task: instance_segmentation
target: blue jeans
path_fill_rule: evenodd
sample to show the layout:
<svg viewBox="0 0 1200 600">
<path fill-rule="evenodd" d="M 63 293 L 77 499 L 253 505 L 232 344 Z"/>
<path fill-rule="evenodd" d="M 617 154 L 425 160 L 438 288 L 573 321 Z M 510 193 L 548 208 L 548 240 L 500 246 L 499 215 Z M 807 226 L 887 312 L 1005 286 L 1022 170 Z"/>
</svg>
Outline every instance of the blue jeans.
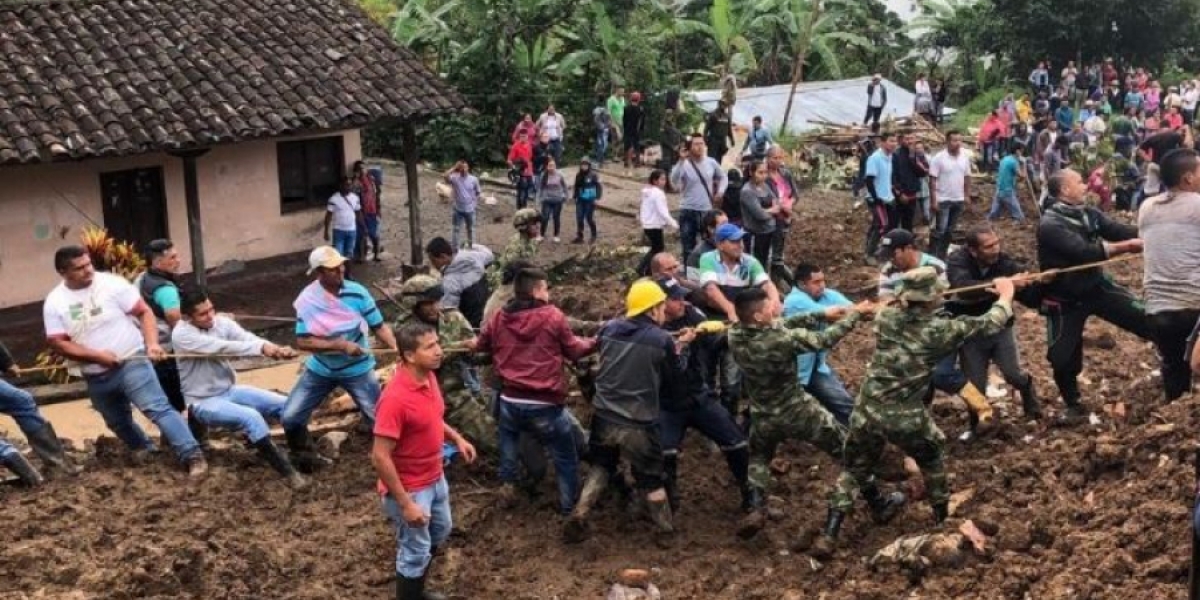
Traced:
<svg viewBox="0 0 1200 600">
<path fill-rule="evenodd" d="M 831 413 L 839 423 L 847 426 L 854 407 L 854 399 L 848 391 L 843 383 L 831 369 L 829 374 L 814 372 L 805 388 L 807 392 L 817 399 L 821 405 Z"/>
<path fill-rule="evenodd" d="M 86 377 L 87 389 L 94 409 L 100 413 L 107 427 L 131 450 L 154 449 L 154 445 L 143 430 L 132 418 L 132 408 L 136 407 L 157 426 L 164 438 L 181 461 L 186 461 L 202 454 L 199 444 L 193 436 L 181 414 L 170 406 L 169 402 L 159 383 L 151 363 L 145 359 L 134 359 L 126 362 L 120 367 L 102 374 Z"/>
<path fill-rule="evenodd" d="M 256 443 L 270 436 L 267 419 L 277 421 L 282 413 L 287 399 L 279 394 L 248 386 L 236 385 L 223 395 L 212 397 L 190 405 L 190 410 L 203 424 L 213 427 L 232 429 L 244 432 L 251 443 Z"/>
<path fill-rule="evenodd" d="M 532 177 L 521 176 L 516 185 L 516 207 L 518 210 L 526 207 L 532 195 L 534 186 Z"/>
<path fill-rule="evenodd" d="M 354 252 L 357 239 L 357 231 L 353 230 L 344 230 L 332 229 L 331 245 L 344 257 L 350 258 L 354 256 Z"/>
<path fill-rule="evenodd" d="M 934 254 L 940 258 L 944 258 L 948 250 L 958 220 L 965 208 L 965 202 L 938 202 L 937 225 L 932 236 L 936 241 Z"/>
<path fill-rule="evenodd" d="M 46 425 L 46 421 L 40 413 L 32 395 L 27 392 L 12 385 L 0 379 L 0 412 L 9 416 L 15 421 L 20 429 L 28 435 L 32 432 L 40 431 Z"/>
<path fill-rule="evenodd" d="M 597 228 L 594 217 L 596 201 L 592 200 L 576 200 L 576 213 L 577 237 L 582 239 L 583 235 L 584 225 L 588 225 L 593 242 L 597 236 Z"/>
<path fill-rule="evenodd" d="M 999 219 L 1002 209 L 1007 209 L 1011 216 L 1018 222 L 1024 222 L 1025 217 L 1019 203 L 1015 190 L 1011 190 L 1004 192 L 997 190 L 987 218 L 989 220 Z"/>
<path fill-rule="evenodd" d="M 564 201 L 542 201 L 541 206 L 541 236 L 545 237 L 548 228 L 548 224 L 553 220 L 553 233 L 554 237 L 560 236 L 561 222 L 561 217 Z"/>
<path fill-rule="evenodd" d="M 355 377 L 326 377 L 313 373 L 310 369 L 305 369 L 288 396 L 280 420 L 282 427 L 288 432 L 307 428 L 311 415 L 335 388 L 340 387 L 349 394 L 369 424 L 373 427 L 376 411 L 376 407 L 381 391 L 379 382 L 373 370 Z"/>
<path fill-rule="evenodd" d="M 460 248 L 459 241 L 459 233 L 460 225 L 465 224 L 467 233 L 468 245 L 474 245 L 474 230 L 476 214 L 474 211 L 469 212 L 461 211 L 454 209 L 452 217 L 452 243 L 455 249 Z"/>
<path fill-rule="evenodd" d="M 698 242 L 698 237 L 703 233 L 703 216 L 705 211 L 686 209 L 680 209 L 678 222 L 682 248 L 682 260 L 686 261 L 688 257 Z"/>
<path fill-rule="evenodd" d="M 0 459 L 8 458 L 19 454 L 19 451 L 11 444 L 2 438 L 0 438 Z"/>
<path fill-rule="evenodd" d="M 562 406 L 519 404 L 500 399 L 498 403 L 499 416 L 498 421 L 500 452 L 499 477 L 503 483 L 516 484 L 519 480 L 518 440 L 523 431 L 531 433 L 540 444 L 549 449 L 555 469 L 558 484 L 560 509 L 563 515 L 570 514 L 578 497 L 578 471 L 579 463 L 574 428 Z"/>
<path fill-rule="evenodd" d="M 958 394 L 967 383 L 966 375 L 957 367 L 958 354 L 954 353 L 940 360 L 935 366 L 932 381 L 934 388 L 947 394 Z"/>
<path fill-rule="evenodd" d="M 549 150 L 557 165 L 562 165 L 563 143 L 561 138 L 551 140 L 549 144 Z"/>
<path fill-rule="evenodd" d="M 452 519 L 447 481 L 444 476 L 433 484 L 415 491 L 407 490 L 410 497 L 430 518 L 424 527 L 411 527 L 404 521 L 402 511 L 399 505 L 390 494 L 383 497 L 382 502 L 383 511 L 392 522 L 397 541 L 397 547 L 395 568 L 398 575 L 407 578 L 420 578 L 425 572 L 431 559 L 431 551 L 433 547 L 442 545 L 449 537 L 452 527 Z"/>
<path fill-rule="evenodd" d="M 594 153 L 593 158 L 598 166 L 602 166 L 606 158 L 609 144 L 609 133 L 607 129 L 602 130 L 598 129 L 595 134 L 594 149 Z"/>
<path fill-rule="evenodd" d="M 661 441 L 664 455 L 678 455 L 686 433 L 689 428 L 694 428 L 724 451 L 729 451 L 747 447 L 747 438 L 728 411 L 710 396 L 700 401 L 697 406 L 685 411 L 661 410 L 659 420 Z"/>
</svg>

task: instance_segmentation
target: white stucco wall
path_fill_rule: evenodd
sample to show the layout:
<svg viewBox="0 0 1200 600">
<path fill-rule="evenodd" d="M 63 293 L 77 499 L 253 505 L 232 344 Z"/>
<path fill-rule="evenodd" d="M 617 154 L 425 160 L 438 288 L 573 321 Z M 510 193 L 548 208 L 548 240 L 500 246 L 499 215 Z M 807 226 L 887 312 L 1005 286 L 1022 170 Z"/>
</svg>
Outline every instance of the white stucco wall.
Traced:
<svg viewBox="0 0 1200 600">
<path fill-rule="evenodd" d="M 81 230 L 92 221 L 103 225 L 100 173 L 158 166 L 163 168 L 169 237 L 177 243 L 186 271 L 192 270 L 181 159 L 161 154 L 33 166 L 0 168 L 0 309 L 41 300 L 59 280 L 53 268 L 53 254 L 58 247 L 78 242 Z M 210 269 L 228 260 L 252 260 L 307 249 L 320 243 L 323 210 L 319 208 L 281 214 L 275 139 L 216 147 L 197 160 L 206 261 Z M 309 136 L 343 135 L 345 168 L 362 156 L 359 130 L 338 133 Z"/>
</svg>

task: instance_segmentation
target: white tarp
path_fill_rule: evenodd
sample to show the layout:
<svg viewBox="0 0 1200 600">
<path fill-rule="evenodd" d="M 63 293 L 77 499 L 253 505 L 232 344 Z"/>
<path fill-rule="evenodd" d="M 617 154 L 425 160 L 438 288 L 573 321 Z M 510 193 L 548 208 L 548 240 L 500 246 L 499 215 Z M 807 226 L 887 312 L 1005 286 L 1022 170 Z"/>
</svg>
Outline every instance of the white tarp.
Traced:
<svg viewBox="0 0 1200 600">
<path fill-rule="evenodd" d="M 798 84 L 787 129 L 794 134 L 821 127 L 809 122 L 810 118 L 842 124 L 861 123 L 865 115 L 867 96 L 866 89 L 872 78 L 864 77 L 849 80 L 809 82 Z M 762 116 L 766 127 L 773 131 L 778 131 L 786 107 L 790 84 L 752 88 L 739 88 L 732 116 L 735 125 L 749 128 L 753 116 Z M 884 78 L 882 82 L 887 91 L 888 101 L 883 113 L 883 119 L 911 116 L 915 94 Z M 708 113 L 715 109 L 721 94 L 719 89 L 687 92 L 692 100 Z M 950 114 L 954 111 L 946 107 L 945 113 Z"/>
</svg>

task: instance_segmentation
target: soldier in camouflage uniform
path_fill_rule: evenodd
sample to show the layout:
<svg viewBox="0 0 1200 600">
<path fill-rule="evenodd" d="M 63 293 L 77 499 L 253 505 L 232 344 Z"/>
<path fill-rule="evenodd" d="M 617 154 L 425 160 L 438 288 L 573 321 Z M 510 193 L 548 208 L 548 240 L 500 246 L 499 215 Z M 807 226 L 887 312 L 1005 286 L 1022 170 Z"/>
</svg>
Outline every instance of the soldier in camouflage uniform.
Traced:
<svg viewBox="0 0 1200 600">
<path fill-rule="evenodd" d="M 852 308 L 834 307 L 821 312 L 798 315 L 782 321 L 775 320 L 766 305 L 767 295 L 761 288 L 739 292 L 734 302 L 739 321 L 728 332 L 729 349 L 745 377 L 744 381 L 750 402 L 750 483 L 754 491 L 753 510 L 742 523 L 738 533 L 743 537 L 751 537 L 762 528 L 764 522 L 762 494 L 770 482 L 769 464 L 779 443 L 789 438 L 807 441 L 825 452 L 841 463 L 847 429 L 799 385 L 797 355 L 828 349 L 853 329 L 870 303 L 861 304 Z M 831 511 L 845 512 L 852 508 L 856 482 L 843 471 L 830 498 Z M 878 518 L 888 519 L 903 502 L 903 496 L 885 498 L 875 488 L 863 490 Z M 836 323 L 821 331 L 808 330 L 822 321 L 839 319 Z"/>
<path fill-rule="evenodd" d="M 999 299 L 986 314 L 975 317 L 951 317 L 940 311 L 943 293 L 948 286 L 933 267 L 921 267 L 905 273 L 897 288 L 897 305 L 884 308 L 876 317 L 877 344 L 850 421 L 850 429 L 845 448 L 847 468 L 857 481 L 870 484 L 886 443 L 890 442 L 914 459 L 921 468 L 936 521 L 940 523 L 947 517 L 949 496 L 943 462 L 945 437 L 933 421 L 932 415 L 924 400 L 932 383 L 934 367 L 943 358 L 956 352 L 968 338 L 994 334 L 1004 329 L 1012 316 L 1013 281 L 1004 277 L 994 280 Z M 831 510 L 822 539 L 831 545 L 838 533 L 844 514 Z"/>
<path fill-rule="evenodd" d="M 466 436 L 480 452 L 494 457 L 498 455 L 497 426 L 482 395 L 478 376 L 472 362 L 472 354 L 459 351 L 463 342 L 474 338 L 474 332 L 464 315 L 456 309 L 443 309 L 440 305 L 442 290 L 438 280 L 428 275 L 416 275 L 402 284 L 400 301 L 402 308 L 396 324 L 397 329 L 410 321 L 419 321 L 434 326 L 438 332 L 439 343 L 446 352 L 446 357 L 436 374 L 445 402 L 445 421 Z"/>
<path fill-rule="evenodd" d="M 506 266 L 511 263 L 518 260 L 531 260 L 537 253 L 540 230 L 540 216 L 537 211 L 531 208 L 525 208 L 517 210 L 513 217 L 513 227 L 517 230 L 496 260 L 491 264 L 487 273 L 488 285 L 494 294 L 501 289 L 502 275 Z"/>
</svg>

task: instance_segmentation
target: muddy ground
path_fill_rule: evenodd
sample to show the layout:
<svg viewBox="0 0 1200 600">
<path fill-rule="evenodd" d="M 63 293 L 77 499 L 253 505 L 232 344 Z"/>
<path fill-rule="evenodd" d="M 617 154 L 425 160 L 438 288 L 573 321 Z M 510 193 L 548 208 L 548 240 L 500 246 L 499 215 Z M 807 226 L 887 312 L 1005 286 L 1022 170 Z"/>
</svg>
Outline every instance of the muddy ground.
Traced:
<svg viewBox="0 0 1200 600">
<path fill-rule="evenodd" d="M 956 567 L 936 566 L 919 573 L 888 567 L 871 570 L 865 560 L 899 536 L 931 530 L 930 511 L 923 501 L 910 506 L 889 526 L 873 527 L 861 512 L 848 519 L 836 558 L 823 565 L 809 560 L 795 544 L 824 519 L 826 494 L 837 472 L 830 460 L 806 444 L 782 447 L 773 504 L 781 509 L 767 533 L 748 543 L 733 536 L 738 500 L 721 458 L 693 436 L 682 459 L 681 478 L 684 507 L 677 520 L 681 533 L 674 549 L 658 549 L 640 524 L 610 504 L 599 510 L 594 538 L 578 546 L 562 545 L 549 494 L 509 512 L 495 505 L 493 465 L 450 470 L 456 529 L 449 549 L 433 568 L 433 581 L 457 598 L 565 599 L 602 597 L 617 570 L 629 567 L 649 568 L 666 598 L 729 599 L 821 598 L 826 599 L 1175 599 L 1186 593 L 1193 436 L 1200 424 L 1200 400 L 1191 397 L 1164 407 L 1152 372 L 1157 366 L 1151 347 L 1102 323 L 1089 327 L 1084 391 L 1100 424 L 1073 429 L 1021 422 L 1011 399 L 998 402 L 1005 424 L 996 438 L 969 447 L 951 441 L 947 466 L 954 492 L 971 491 L 947 530 L 966 517 L 995 532 L 985 556 L 969 554 Z M 394 547 L 390 530 L 378 508 L 364 434 L 349 440 L 336 467 L 317 476 L 315 489 L 296 495 L 286 489 L 251 453 L 237 446 L 214 454 L 212 475 L 201 483 L 190 483 L 166 461 L 133 468 L 119 451 L 102 450 L 79 479 L 55 482 L 39 492 L 0 490 L 0 598 L 389 598 Z M 847 292 L 869 287 L 874 271 L 860 263 L 864 213 L 852 210 L 846 194 L 811 192 L 788 249 L 790 263 L 800 258 L 824 264 L 831 284 Z M 564 285 L 555 293 L 566 305 L 593 318 L 620 304 L 620 265 L 578 273 L 602 279 Z M 1054 394 L 1045 360 L 1042 319 L 1023 310 L 1019 322 L 1023 357 L 1046 397 Z M 872 345 L 868 327 L 861 327 L 834 352 L 835 364 L 853 389 L 859 382 Z M 950 438 L 964 430 L 965 418 L 959 405 L 944 399 L 934 407 L 939 421 Z M 1033 259 L 1032 231 L 1005 224 L 1000 228 L 1011 253 Z M 1118 281 L 1138 285 L 1137 261 L 1114 270 Z M 979 208 L 969 211 L 967 225 L 978 221 Z"/>
</svg>

